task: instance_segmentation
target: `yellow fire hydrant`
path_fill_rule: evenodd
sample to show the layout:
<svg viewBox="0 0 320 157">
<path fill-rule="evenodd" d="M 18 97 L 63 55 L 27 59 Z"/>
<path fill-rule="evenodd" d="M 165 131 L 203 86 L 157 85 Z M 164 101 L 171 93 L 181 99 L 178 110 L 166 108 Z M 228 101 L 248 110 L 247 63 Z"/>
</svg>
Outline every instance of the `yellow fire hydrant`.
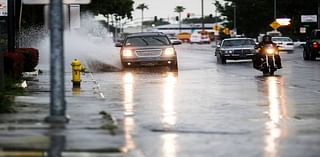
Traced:
<svg viewBox="0 0 320 157">
<path fill-rule="evenodd" d="M 73 83 L 73 88 L 80 88 L 81 80 L 81 76 L 80 78 L 81 72 L 84 72 L 85 70 L 84 66 L 82 66 L 80 60 L 76 59 L 75 59 L 71 62 L 72 70 L 72 80 L 71 80 Z"/>
</svg>

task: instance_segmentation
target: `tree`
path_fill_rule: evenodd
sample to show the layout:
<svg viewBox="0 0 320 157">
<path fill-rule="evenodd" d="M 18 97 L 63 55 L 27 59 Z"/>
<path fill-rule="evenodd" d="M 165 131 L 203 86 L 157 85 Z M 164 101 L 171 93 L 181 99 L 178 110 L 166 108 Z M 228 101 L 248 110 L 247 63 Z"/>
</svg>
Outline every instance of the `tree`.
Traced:
<svg viewBox="0 0 320 157">
<path fill-rule="evenodd" d="M 224 18 L 225 16 L 228 22 L 226 26 L 233 29 L 234 19 L 234 6 L 236 6 L 236 15 L 237 29 L 238 33 L 244 34 L 251 37 L 256 37 L 260 33 L 264 33 L 273 29 L 268 25 L 274 21 L 274 1 L 270 0 L 226 0 L 224 5 L 219 2 L 215 4 L 218 10 Z M 313 14 L 317 14 L 317 0 L 308 0 L 308 2 L 303 1 L 291 0 L 277 0 L 277 18 L 284 17 L 292 19 L 292 24 L 287 27 L 282 27 L 278 29 L 290 35 L 295 35 L 298 33 L 299 27 L 305 25 L 300 22 L 300 15 L 304 14 L 308 15 Z M 310 29 L 316 26 L 314 24 L 309 24 Z"/>
<path fill-rule="evenodd" d="M 132 14 L 134 1 L 132 0 L 92 0 L 90 4 L 88 5 L 83 5 L 81 6 L 83 10 L 89 11 L 95 14 L 96 15 L 100 14 L 105 15 L 110 15 L 115 14 L 120 17 L 123 18 L 127 17 L 128 18 L 132 18 Z"/>
<path fill-rule="evenodd" d="M 143 25 L 144 15 L 144 11 L 145 9 L 149 9 L 147 5 L 143 3 L 141 4 L 140 4 L 135 8 L 141 10 L 141 32 L 143 32 Z"/>
<path fill-rule="evenodd" d="M 181 13 L 187 8 L 185 8 L 182 6 L 176 6 L 174 10 L 176 12 L 179 14 L 179 32 L 181 32 Z"/>
</svg>

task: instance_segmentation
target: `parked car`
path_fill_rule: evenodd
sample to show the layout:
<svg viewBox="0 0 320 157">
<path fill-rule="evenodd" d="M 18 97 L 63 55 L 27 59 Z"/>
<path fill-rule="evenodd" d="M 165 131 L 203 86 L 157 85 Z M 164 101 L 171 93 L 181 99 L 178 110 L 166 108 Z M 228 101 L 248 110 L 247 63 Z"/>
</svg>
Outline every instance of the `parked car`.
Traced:
<svg viewBox="0 0 320 157">
<path fill-rule="evenodd" d="M 306 44 L 305 44 L 303 52 L 303 56 L 304 60 L 316 60 L 316 57 L 320 57 L 320 49 L 319 45 L 320 41 L 320 29 L 316 29 L 312 31 L 310 36 L 308 37 L 307 38 Z"/>
<path fill-rule="evenodd" d="M 155 32 L 150 32 L 148 33 L 135 33 L 127 36 L 123 43 L 119 43 L 115 46 L 121 47 L 120 53 L 122 65 L 125 67 L 142 66 L 149 66 L 164 65 L 168 66 L 173 70 L 177 70 L 178 67 L 176 49 L 172 46 L 178 43 L 171 43 L 169 39 L 166 34 Z"/>
<path fill-rule="evenodd" d="M 288 53 L 292 53 L 294 50 L 294 43 L 292 39 L 288 37 L 272 37 L 272 41 L 277 44 L 279 51 L 287 51 Z"/>
<path fill-rule="evenodd" d="M 222 41 L 217 47 L 215 53 L 218 62 L 222 64 L 226 64 L 227 62 L 227 60 L 233 60 L 248 59 L 252 59 L 252 58 L 256 52 L 255 47 L 256 44 L 254 40 L 250 38 L 229 38 L 222 40 Z"/>
</svg>

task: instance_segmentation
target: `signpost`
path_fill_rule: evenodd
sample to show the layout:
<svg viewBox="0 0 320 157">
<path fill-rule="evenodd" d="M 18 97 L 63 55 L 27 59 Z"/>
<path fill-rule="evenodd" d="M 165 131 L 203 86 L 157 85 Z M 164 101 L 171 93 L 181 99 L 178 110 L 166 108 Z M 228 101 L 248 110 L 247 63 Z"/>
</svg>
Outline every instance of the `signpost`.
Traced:
<svg viewBox="0 0 320 157">
<path fill-rule="evenodd" d="M 8 6 L 7 0 L 0 0 L 0 91 L 3 91 L 4 89 L 4 67 L 3 52 L 7 49 L 8 45 L 7 38 L 8 37 L 7 26 Z"/>
</svg>

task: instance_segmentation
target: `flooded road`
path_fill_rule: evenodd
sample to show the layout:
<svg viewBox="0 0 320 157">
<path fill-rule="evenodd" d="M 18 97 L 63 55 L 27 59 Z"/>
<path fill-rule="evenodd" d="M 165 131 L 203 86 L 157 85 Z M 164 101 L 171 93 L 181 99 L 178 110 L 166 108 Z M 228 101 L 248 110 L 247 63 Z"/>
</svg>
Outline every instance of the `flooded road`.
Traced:
<svg viewBox="0 0 320 157">
<path fill-rule="evenodd" d="M 178 72 L 171 72 L 164 68 L 150 68 L 132 69 L 121 72 L 101 73 L 96 73 L 95 77 L 100 84 L 111 114 L 124 121 L 126 144 L 124 149 L 137 150 L 147 157 L 184 157 L 207 156 L 262 156 L 266 157 L 289 156 L 319 156 L 320 152 L 320 98 L 320 61 L 302 61 L 302 49 L 296 49 L 293 54 L 282 53 L 283 69 L 277 71 L 275 76 L 262 76 L 261 72 L 254 70 L 250 61 L 230 61 L 225 65 L 217 64 L 213 49 L 208 45 L 194 45 L 184 44 L 177 47 L 179 68 Z"/>
</svg>

